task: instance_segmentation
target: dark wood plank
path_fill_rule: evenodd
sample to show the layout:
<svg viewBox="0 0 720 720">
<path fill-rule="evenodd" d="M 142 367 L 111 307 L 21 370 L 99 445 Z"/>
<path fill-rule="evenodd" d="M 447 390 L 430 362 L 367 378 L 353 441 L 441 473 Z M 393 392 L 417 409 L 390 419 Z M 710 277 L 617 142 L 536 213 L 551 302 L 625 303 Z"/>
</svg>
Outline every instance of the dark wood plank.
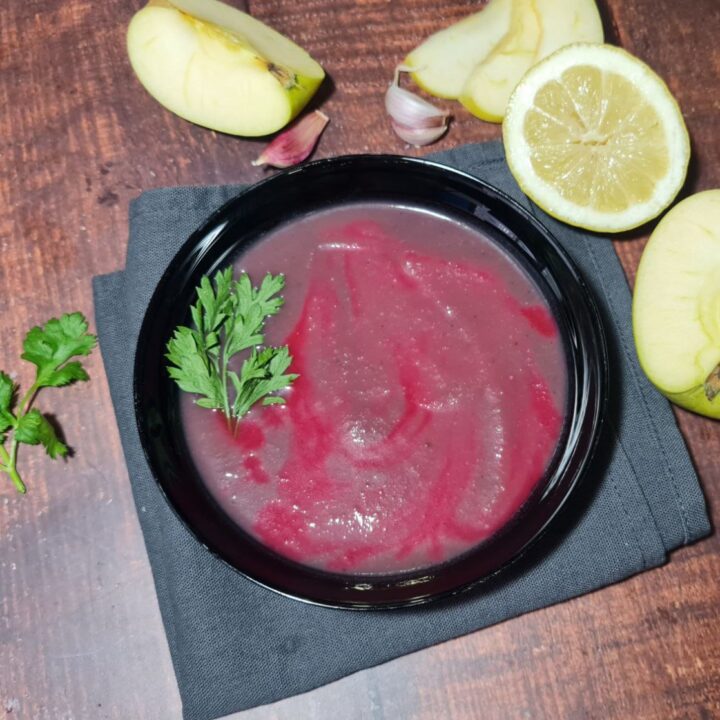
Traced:
<svg viewBox="0 0 720 720">
<path fill-rule="evenodd" d="M 32 0 L 0 6 L 0 329 L 0 366 L 28 376 L 15 359 L 26 328 L 68 308 L 91 314 L 90 276 L 122 267 L 127 231 L 127 205 L 144 188 L 185 183 L 252 182 L 265 174 L 249 165 L 263 143 L 227 137 L 188 124 L 159 108 L 133 78 L 124 50 L 124 30 L 139 1 Z M 6 482 L 0 488 L 0 714 L 29 720 L 179 718 L 179 702 L 99 355 L 90 360 L 92 384 L 48 393 L 42 402 L 56 413 L 77 455 L 68 463 L 52 463 L 33 450 L 22 455 L 30 493 L 21 499 Z M 609 718 L 710 718 L 720 716 L 720 650 L 718 646 L 720 543 L 715 537 L 676 554 L 669 565 L 602 591 L 372 669 L 306 695 L 243 714 L 247 718 Z M 251 1 L 251 11 L 299 41 L 325 65 L 334 82 L 322 105 L 332 120 L 316 156 L 358 152 L 411 152 L 390 131 L 381 100 L 395 63 L 423 36 L 480 6 L 476 1 L 386 0 Z M 653 65 L 667 80 L 683 107 L 693 137 L 695 157 L 688 192 L 720 185 L 720 148 L 717 143 L 720 52 L 714 40 L 720 27 L 720 7 L 715 0 L 608 0 L 605 5 L 609 29 L 617 41 Z M 720 504 L 720 424 L 678 412 L 681 428 L 690 446 L 715 518 Z M 473 119 L 456 105 L 449 105 L 456 117 L 451 131 L 433 150 L 498 137 L 498 128 Z M 631 281 L 645 240 L 640 234 L 615 243 Z"/>
</svg>

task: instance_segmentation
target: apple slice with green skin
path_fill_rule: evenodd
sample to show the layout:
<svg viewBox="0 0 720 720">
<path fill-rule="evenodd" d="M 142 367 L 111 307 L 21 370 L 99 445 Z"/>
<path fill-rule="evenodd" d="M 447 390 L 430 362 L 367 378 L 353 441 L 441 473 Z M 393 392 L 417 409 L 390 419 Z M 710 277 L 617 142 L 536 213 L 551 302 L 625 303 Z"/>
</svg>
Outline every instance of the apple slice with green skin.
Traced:
<svg viewBox="0 0 720 720">
<path fill-rule="evenodd" d="M 633 303 L 633 327 L 638 356 L 643 370 L 654 385 L 675 404 L 700 414 L 720 419 L 720 188 L 699 193 L 684 200 L 668 212 L 653 232 L 640 261 L 636 280 Z"/>
<path fill-rule="evenodd" d="M 305 51 L 287 38 L 249 15 L 216 0 L 152 0 L 149 4 L 134 15 L 128 28 L 127 45 L 131 64 L 139 80 L 152 96 L 168 109 L 189 121 L 219 131 L 240 136 L 263 136 L 279 130 L 297 115 L 308 102 L 324 78 L 323 69 Z"/>
<path fill-rule="evenodd" d="M 540 19 L 535 0 L 513 0 L 512 7 L 511 27 L 508 33 L 486 59 L 477 65 L 468 78 L 459 97 L 460 102 L 475 116 L 491 122 L 502 122 L 510 95 L 521 78 L 533 65 L 542 36 Z"/>
<path fill-rule="evenodd" d="M 512 0 L 491 0 L 484 8 L 458 22 L 431 35 L 405 58 L 403 65 L 415 69 L 412 75 L 415 82 L 425 91 L 437 97 L 455 99 L 459 97 L 467 79 L 476 65 L 485 59 L 509 31 L 511 22 Z"/>
<path fill-rule="evenodd" d="M 541 39 L 535 60 L 535 64 L 565 45 L 581 42 L 596 43 L 604 43 L 604 35 L 602 21 L 595 0 L 535 0 L 541 23 Z"/>
<path fill-rule="evenodd" d="M 503 120 L 507 103 L 515 87 L 525 73 L 535 64 L 565 45 L 581 42 L 603 43 L 604 37 L 602 23 L 595 0 L 514 0 L 511 29 L 504 39 L 485 61 L 479 64 L 467 80 L 459 100 L 474 114 L 484 120 L 499 122 Z"/>
</svg>

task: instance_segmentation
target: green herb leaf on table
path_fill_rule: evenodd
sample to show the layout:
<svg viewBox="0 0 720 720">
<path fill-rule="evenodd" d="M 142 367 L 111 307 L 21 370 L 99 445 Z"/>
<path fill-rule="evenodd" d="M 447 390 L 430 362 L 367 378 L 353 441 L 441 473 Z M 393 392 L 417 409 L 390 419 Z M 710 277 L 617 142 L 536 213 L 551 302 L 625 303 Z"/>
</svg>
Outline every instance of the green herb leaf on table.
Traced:
<svg viewBox="0 0 720 720">
<path fill-rule="evenodd" d="M 286 285 L 283 275 L 266 274 L 258 288 L 254 287 L 247 273 L 242 273 L 238 280 L 233 280 L 232 267 L 216 273 L 212 281 L 205 275 L 196 291 L 197 300 L 190 310 L 194 327 L 178 325 L 167 345 L 168 373 L 182 390 L 199 396 L 195 401 L 200 407 L 222 410 L 229 423 L 234 424 L 261 400 L 264 405 L 285 403 L 284 397 L 274 394 L 290 385 L 298 376 L 287 372 L 292 360 L 287 347 L 262 347 L 265 341 L 264 332 L 266 319 L 277 314 L 283 306 L 283 299 L 278 295 Z M 247 354 L 238 373 L 231 368 L 231 360 L 243 351 Z"/>
<path fill-rule="evenodd" d="M 11 411 L 11 407 L 13 403 L 16 388 L 11 378 L 5 373 L 0 370 L 0 444 L 4 443 L 6 435 L 6 431 L 14 427 L 16 420 Z"/>
<path fill-rule="evenodd" d="M 38 388 L 45 387 L 59 387 L 75 381 L 85 381 L 89 379 L 87 373 L 79 362 L 68 362 L 72 357 L 88 355 L 95 346 L 96 337 L 87 333 L 88 325 L 82 314 L 77 312 L 64 315 L 58 319 L 53 318 L 42 327 L 34 327 L 27 334 L 23 344 L 24 351 L 21 357 L 37 366 L 36 384 Z"/>
<path fill-rule="evenodd" d="M 41 444 L 46 450 L 50 458 L 65 457 L 68 452 L 67 446 L 59 440 L 53 427 L 46 418 L 36 409 L 32 409 L 26 414 L 19 418 L 15 431 L 15 437 L 18 442 L 33 445 Z"/>
<path fill-rule="evenodd" d="M 81 363 L 73 358 L 87 356 L 96 345 L 96 337 L 88 332 L 88 323 L 81 313 L 75 312 L 51 319 L 43 327 L 37 326 L 29 331 L 24 340 L 22 358 L 37 366 L 35 380 L 18 404 L 16 396 L 17 386 L 9 375 L 0 371 L 0 472 L 9 475 L 17 490 L 22 493 L 26 492 L 26 487 L 17 469 L 18 448 L 20 444 L 42 445 L 51 458 L 66 457 L 69 451 L 67 446 L 59 439 L 53 426 L 39 410 L 31 407 L 39 391 L 47 387 L 62 387 L 77 381 L 86 381 L 90 378 Z M 10 439 L 9 449 L 5 447 L 5 442 Z"/>
</svg>

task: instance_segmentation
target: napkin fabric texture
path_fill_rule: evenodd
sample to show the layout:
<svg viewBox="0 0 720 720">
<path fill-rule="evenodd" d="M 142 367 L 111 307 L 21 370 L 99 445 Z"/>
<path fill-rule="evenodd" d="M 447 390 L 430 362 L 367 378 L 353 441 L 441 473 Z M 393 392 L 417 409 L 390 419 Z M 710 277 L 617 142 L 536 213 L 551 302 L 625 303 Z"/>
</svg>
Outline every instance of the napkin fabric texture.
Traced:
<svg viewBox="0 0 720 720">
<path fill-rule="evenodd" d="M 132 487 L 156 586 L 157 594 L 187 720 L 207 720 L 304 692 L 362 669 L 521 614 L 594 590 L 665 562 L 670 551 L 708 534 L 709 526 L 702 492 L 668 403 L 646 380 L 637 362 L 631 331 L 631 299 L 624 273 L 610 241 L 561 225 L 541 212 L 522 194 L 509 173 L 500 143 L 465 146 L 432 158 L 480 177 L 514 197 L 541 219 L 576 261 L 595 294 L 605 322 L 611 353 L 611 389 L 605 433 L 592 470 L 556 523 L 537 545 L 507 572 L 456 599 L 415 609 L 371 612 L 325 609 L 289 599 L 253 584 L 206 550 L 190 533 L 166 503 L 150 473 L 141 448 L 133 412 L 132 377 L 135 347 L 144 311 L 165 268 L 184 240 L 216 209 L 243 190 L 240 186 L 167 188 L 144 193 L 130 205 L 130 239 L 125 271 L 94 278 L 96 325 Z"/>
</svg>

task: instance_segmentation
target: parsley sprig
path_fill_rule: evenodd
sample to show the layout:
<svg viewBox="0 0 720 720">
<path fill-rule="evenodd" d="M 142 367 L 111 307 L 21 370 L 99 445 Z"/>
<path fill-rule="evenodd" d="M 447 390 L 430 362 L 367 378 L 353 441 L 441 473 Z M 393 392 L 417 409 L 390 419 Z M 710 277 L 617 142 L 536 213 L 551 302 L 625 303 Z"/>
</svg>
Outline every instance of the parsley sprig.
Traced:
<svg viewBox="0 0 720 720">
<path fill-rule="evenodd" d="M 73 358 L 88 355 L 96 345 L 96 337 L 88 332 L 88 325 L 82 313 L 76 312 L 51 319 L 43 326 L 33 327 L 24 338 L 22 358 L 36 366 L 36 378 L 18 404 L 17 397 L 18 387 L 9 375 L 0 370 L 0 472 L 9 475 L 17 490 L 22 493 L 26 493 L 26 486 L 16 468 L 19 444 L 42 445 L 51 458 L 66 457 L 69 449 L 58 437 L 53 426 L 39 410 L 31 407 L 40 389 L 48 387 L 61 387 L 77 381 L 86 381 L 90 378 L 81 363 Z M 10 440 L 9 448 L 5 448 L 5 441 Z"/>
<path fill-rule="evenodd" d="M 287 347 L 263 347 L 265 318 L 278 314 L 284 300 L 277 295 L 285 286 L 284 276 L 267 274 L 258 289 L 253 286 L 246 272 L 234 281 L 232 267 L 216 272 L 212 281 L 205 275 L 197 289 L 197 301 L 191 308 L 193 327 L 178 325 L 167 345 L 168 372 L 182 390 L 200 396 L 194 401 L 202 407 L 222 411 L 230 424 L 234 426 L 257 402 L 267 405 L 285 403 L 284 397 L 273 394 L 291 384 L 299 375 L 287 372 L 292 360 Z M 243 351 L 247 354 L 238 373 L 231 369 L 231 359 Z"/>
</svg>

